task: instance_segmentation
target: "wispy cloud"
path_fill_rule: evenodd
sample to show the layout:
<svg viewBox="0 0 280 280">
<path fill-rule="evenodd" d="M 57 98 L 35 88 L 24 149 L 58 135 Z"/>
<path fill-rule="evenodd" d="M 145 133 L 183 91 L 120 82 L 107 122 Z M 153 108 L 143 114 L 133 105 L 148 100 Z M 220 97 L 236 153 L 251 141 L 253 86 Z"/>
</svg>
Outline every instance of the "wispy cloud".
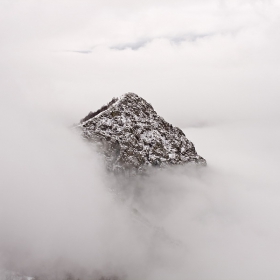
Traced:
<svg viewBox="0 0 280 280">
<path fill-rule="evenodd" d="M 224 36 L 231 35 L 235 35 L 242 29 L 236 29 L 232 30 L 224 30 L 215 32 L 203 33 L 189 33 L 171 36 L 170 35 L 154 37 L 152 38 L 140 39 L 133 41 L 135 42 L 130 42 L 113 45 L 109 48 L 122 51 L 128 49 L 134 50 L 138 50 L 145 47 L 149 44 L 156 40 L 161 39 L 169 41 L 170 43 L 178 45 L 184 42 L 190 42 L 190 43 L 198 41 L 198 40 L 210 38 L 219 35 Z"/>
<path fill-rule="evenodd" d="M 144 47 L 154 39 L 140 39 L 134 42 L 125 43 L 114 45 L 110 47 L 111 49 L 120 50 L 127 50 L 125 49 L 137 50 Z"/>
<path fill-rule="evenodd" d="M 69 50 L 65 52 L 69 52 L 78 53 L 85 54 L 89 54 L 93 52 L 92 50 Z"/>
</svg>

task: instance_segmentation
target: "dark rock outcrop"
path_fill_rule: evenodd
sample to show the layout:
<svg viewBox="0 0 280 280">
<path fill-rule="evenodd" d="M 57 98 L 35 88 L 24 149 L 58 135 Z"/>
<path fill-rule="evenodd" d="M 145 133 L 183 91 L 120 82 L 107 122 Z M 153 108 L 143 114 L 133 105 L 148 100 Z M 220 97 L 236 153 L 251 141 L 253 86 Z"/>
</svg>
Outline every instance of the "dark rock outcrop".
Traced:
<svg viewBox="0 0 280 280">
<path fill-rule="evenodd" d="M 181 129 L 174 127 L 157 114 L 153 107 L 142 98 L 133 93 L 127 93 L 119 98 L 115 98 L 96 112 L 91 112 L 84 118 L 80 122 L 78 126 L 82 131 L 83 138 L 95 143 L 99 146 L 99 151 L 104 155 L 107 169 L 116 173 L 120 173 L 128 171 L 134 173 L 141 173 L 147 170 L 149 166 L 152 166 L 161 168 L 170 165 L 180 165 L 188 163 L 193 163 L 202 165 L 206 165 L 205 159 L 198 155 L 192 142 L 189 141 Z"/>
</svg>

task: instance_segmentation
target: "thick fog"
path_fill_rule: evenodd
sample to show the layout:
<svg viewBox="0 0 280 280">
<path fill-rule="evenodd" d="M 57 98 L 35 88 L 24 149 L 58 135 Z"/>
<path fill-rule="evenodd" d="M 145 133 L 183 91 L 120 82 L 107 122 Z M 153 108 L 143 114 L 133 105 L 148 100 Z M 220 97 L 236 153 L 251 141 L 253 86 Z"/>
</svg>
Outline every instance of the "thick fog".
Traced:
<svg viewBox="0 0 280 280">
<path fill-rule="evenodd" d="M 280 2 L 275 0 L 211 1 L 174 1 L 169 0 L 131 1 L 4 1 L 0 3 L 1 26 L 0 65 L 1 180 L 0 185 L 0 279 L 7 280 L 17 273 L 51 280 L 78 279 L 92 280 L 113 276 L 129 280 L 247 280 L 280 279 L 280 187 L 279 167 L 280 149 L 279 94 Z M 198 153 L 208 161 L 208 167 L 196 169 L 192 167 L 166 170 L 120 187 L 114 178 L 105 172 L 101 157 L 71 127 L 88 113 L 126 92 L 134 92 L 150 102 L 159 115 L 172 124 L 180 127 L 194 144 Z"/>
</svg>

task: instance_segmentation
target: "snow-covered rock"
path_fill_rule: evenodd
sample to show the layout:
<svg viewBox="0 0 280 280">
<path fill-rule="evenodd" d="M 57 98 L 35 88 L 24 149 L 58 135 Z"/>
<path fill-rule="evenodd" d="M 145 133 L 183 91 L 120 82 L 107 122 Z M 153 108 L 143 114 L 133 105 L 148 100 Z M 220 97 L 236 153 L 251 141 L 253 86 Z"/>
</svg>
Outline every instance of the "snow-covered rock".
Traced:
<svg viewBox="0 0 280 280">
<path fill-rule="evenodd" d="M 188 163 L 193 163 L 202 165 L 206 165 L 205 159 L 198 155 L 192 142 L 188 140 L 182 130 L 171 125 L 158 115 L 151 105 L 142 98 L 133 93 L 127 93 L 118 98 L 113 98 L 112 101 L 95 112 L 91 112 L 84 118 L 80 122 L 78 126 L 82 131 L 83 138 L 97 144 L 99 152 L 104 155 L 107 169 L 116 173 L 130 172 L 135 173 L 141 173 L 147 170 L 149 166 L 160 167 L 160 168 L 171 165 L 180 165 Z"/>
<path fill-rule="evenodd" d="M 0 269 L 0 280 L 35 280 L 35 278 L 34 277 L 24 276 L 16 272 L 12 271 L 11 271 Z"/>
</svg>

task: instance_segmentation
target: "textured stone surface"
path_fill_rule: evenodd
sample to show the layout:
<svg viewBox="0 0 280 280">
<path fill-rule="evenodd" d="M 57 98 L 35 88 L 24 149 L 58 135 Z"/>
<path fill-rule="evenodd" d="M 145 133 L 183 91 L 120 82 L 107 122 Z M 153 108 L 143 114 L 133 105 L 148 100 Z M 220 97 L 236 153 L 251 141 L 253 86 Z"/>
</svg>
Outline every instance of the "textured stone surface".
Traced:
<svg viewBox="0 0 280 280">
<path fill-rule="evenodd" d="M 174 127 L 157 114 L 151 105 L 142 98 L 133 93 L 127 93 L 119 98 L 115 98 L 96 112 L 90 112 L 85 118 L 81 120 L 78 126 L 82 131 L 83 138 L 98 144 L 98 150 L 104 155 L 107 169 L 116 173 L 120 173 L 128 171 L 134 173 L 140 173 L 147 170 L 149 166 L 159 167 L 161 168 L 170 165 L 179 165 L 187 163 L 193 163 L 206 165 L 205 159 L 198 155 L 192 142 L 189 141 L 181 129 Z"/>
</svg>

